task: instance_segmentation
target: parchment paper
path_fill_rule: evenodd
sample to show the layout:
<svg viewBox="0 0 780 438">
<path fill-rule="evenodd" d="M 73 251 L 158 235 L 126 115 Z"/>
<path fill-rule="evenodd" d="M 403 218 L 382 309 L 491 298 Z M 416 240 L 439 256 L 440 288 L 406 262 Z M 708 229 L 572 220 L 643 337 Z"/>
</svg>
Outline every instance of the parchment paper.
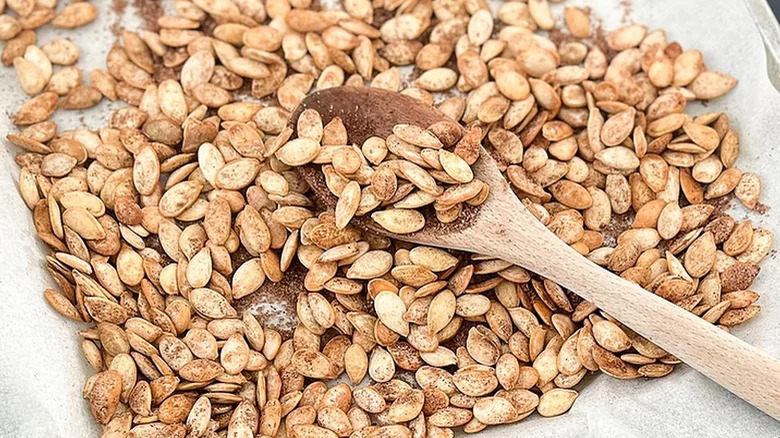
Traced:
<svg viewBox="0 0 780 438">
<path fill-rule="evenodd" d="M 37 241 L 29 212 L 17 193 L 18 170 L 12 158 L 17 151 L 13 146 L 0 147 L 0 353 L 0 437 L 40 437 L 63 438 L 100 436 L 79 391 L 90 372 L 81 353 L 77 331 L 84 326 L 67 321 L 50 309 L 41 294 L 45 288 L 54 286 L 44 268 L 43 256 L 48 250 Z M 765 187 L 760 201 L 774 207 L 765 215 L 749 214 L 755 224 L 780 233 L 780 146 L 780 96 L 768 82 L 765 51 L 758 32 L 744 4 L 737 0 L 637 0 L 629 7 L 626 0 L 569 0 L 564 4 L 589 6 L 609 30 L 628 20 L 666 29 L 669 40 L 680 42 L 684 48 L 700 48 L 709 68 L 729 73 L 741 81 L 732 93 L 705 106 L 690 107 L 694 113 L 725 110 L 740 133 L 741 154 L 737 165 L 760 175 Z M 577 387 L 581 394 L 569 413 L 548 420 L 535 415 L 515 425 L 489 429 L 479 435 L 485 437 L 721 437 L 780 437 L 780 424 L 686 366 L 679 366 L 672 375 L 658 380 L 619 381 L 603 375 L 588 378 Z M 780 358 L 780 265 L 773 252 L 764 262 L 754 289 L 760 292 L 762 311 L 756 319 L 735 330 L 736 335 Z M 105 53 L 116 37 L 110 32 L 117 19 L 110 1 L 94 1 L 100 8 L 99 20 L 77 31 L 38 30 L 39 46 L 57 36 L 68 36 L 83 50 L 78 65 L 86 72 L 93 68 L 104 68 Z M 58 111 L 55 116 L 61 130 L 84 126 L 100 128 L 112 108 L 117 106 L 104 103 L 85 112 Z M 1 107 L 10 116 L 24 99 L 12 68 L 0 68 Z M 129 6 L 120 22 L 129 29 L 137 29 L 140 23 Z M 14 129 L 5 113 L 0 116 L 0 135 Z M 735 208 L 733 212 L 737 220 L 748 216 L 744 209 Z M 557 16 L 561 17 L 561 6 L 556 5 Z"/>
</svg>

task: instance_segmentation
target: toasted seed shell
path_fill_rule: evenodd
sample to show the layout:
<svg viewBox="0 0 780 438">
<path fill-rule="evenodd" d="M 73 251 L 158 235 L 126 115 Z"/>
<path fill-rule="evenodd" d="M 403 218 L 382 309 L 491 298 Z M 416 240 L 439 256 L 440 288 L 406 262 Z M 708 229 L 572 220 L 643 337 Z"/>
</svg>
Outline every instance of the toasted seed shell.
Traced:
<svg viewBox="0 0 780 438">
<path fill-rule="evenodd" d="M 540 396 L 538 410 L 539 414 L 545 417 L 557 416 L 562 414 L 569 410 L 579 394 L 573 390 L 556 388 L 544 393 L 541 397 Z"/>
<path fill-rule="evenodd" d="M 120 373 L 114 370 L 109 370 L 97 374 L 89 383 L 91 385 L 86 395 L 90 402 L 90 409 L 96 421 L 102 424 L 107 424 L 111 419 L 118 408 L 120 395 L 122 388 L 122 379 Z"/>
<path fill-rule="evenodd" d="M 425 224 L 425 218 L 421 213 L 415 210 L 397 209 L 385 210 L 372 213 L 371 218 L 388 231 L 399 234 L 406 234 L 415 232 L 423 228 Z"/>
</svg>

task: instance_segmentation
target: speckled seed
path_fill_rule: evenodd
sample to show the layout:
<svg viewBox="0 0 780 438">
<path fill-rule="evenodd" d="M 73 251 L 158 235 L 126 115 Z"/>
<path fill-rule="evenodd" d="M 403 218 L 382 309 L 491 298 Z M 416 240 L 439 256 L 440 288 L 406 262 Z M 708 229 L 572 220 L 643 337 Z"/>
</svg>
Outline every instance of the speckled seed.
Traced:
<svg viewBox="0 0 780 438">
<path fill-rule="evenodd" d="M 537 410 L 539 414 L 545 417 L 550 417 L 560 415 L 564 413 L 570 409 L 579 394 L 575 390 L 555 388 L 543 394 L 540 398 Z"/>
</svg>

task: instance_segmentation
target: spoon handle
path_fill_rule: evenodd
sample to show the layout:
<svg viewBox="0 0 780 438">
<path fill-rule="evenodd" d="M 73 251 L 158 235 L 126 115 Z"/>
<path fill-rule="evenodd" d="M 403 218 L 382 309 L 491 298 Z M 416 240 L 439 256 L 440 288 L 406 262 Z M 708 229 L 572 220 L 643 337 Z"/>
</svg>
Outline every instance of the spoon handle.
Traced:
<svg viewBox="0 0 780 438">
<path fill-rule="evenodd" d="M 583 257 L 560 240 L 524 210 L 520 213 L 516 211 L 513 217 L 496 222 L 496 232 L 482 236 L 480 245 L 485 252 L 527 268 L 571 290 L 709 378 L 780 422 L 780 362 L 761 350 L 724 331 L 689 312 L 633 283 L 616 276 Z"/>
<path fill-rule="evenodd" d="M 570 289 L 577 291 L 584 297 L 638 333 L 741 398 L 780 421 L 780 362 L 766 353 L 693 314 L 635 284 L 610 273 L 581 257 L 579 262 L 568 258 L 561 265 L 563 273 L 552 279 Z"/>
</svg>

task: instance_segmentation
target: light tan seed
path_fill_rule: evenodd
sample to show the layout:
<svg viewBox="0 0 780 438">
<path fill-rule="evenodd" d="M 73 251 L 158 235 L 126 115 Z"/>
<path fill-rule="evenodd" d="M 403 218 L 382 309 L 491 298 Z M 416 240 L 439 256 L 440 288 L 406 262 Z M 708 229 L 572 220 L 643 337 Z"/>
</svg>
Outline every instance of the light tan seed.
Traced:
<svg viewBox="0 0 780 438">
<path fill-rule="evenodd" d="M 743 173 L 734 191 L 735 196 L 747 207 L 751 209 L 755 209 L 758 203 L 761 191 L 761 182 L 759 178 L 755 173 Z"/>
<path fill-rule="evenodd" d="M 65 295 L 52 289 L 45 289 L 44 296 L 47 301 L 57 312 L 66 317 L 76 321 L 82 321 L 82 317 L 77 308 L 69 300 Z"/>
<path fill-rule="evenodd" d="M 441 165 L 445 172 L 455 181 L 461 183 L 467 183 L 473 181 L 473 173 L 471 168 L 467 162 L 457 155 L 451 152 L 442 149 L 438 151 L 438 158 Z"/>
<path fill-rule="evenodd" d="M 425 397 L 422 390 L 410 390 L 400 395 L 390 406 L 387 413 L 388 419 L 395 423 L 399 423 L 411 421 L 421 413 L 425 401 Z"/>
<path fill-rule="evenodd" d="M 214 290 L 206 288 L 197 288 L 190 291 L 190 302 L 195 310 L 207 317 L 215 319 L 229 317 L 237 317 L 237 312 L 229 303 L 226 298 Z"/>
<path fill-rule="evenodd" d="M 344 229 L 354 216 L 360 204 L 361 190 L 359 183 L 355 181 L 350 181 L 343 189 L 340 194 L 335 210 L 335 221 L 337 228 Z"/>
<path fill-rule="evenodd" d="M 292 166 L 300 166 L 311 162 L 318 154 L 320 147 L 319 143 L 315 140 L 304 138 L 298 138 L 300 139 L 291 140 L 280 148 L 276 153 L 276 157 L 285 164 Z"/>
<path fill-rule="evenodd" d="M 347 349 L 344 356 L 344 362 L 346 371 L 349 378 L 353 385 L 356 385 L 362 381 L 366 374 L 368 369 L 368 357 L 362 347 L 356 344 L 352 344 Z"/>
<path fill-rule="evenodd" d="M 589 36 L 590 32 L 590 20 L 588 14 L 580 8 L 572 7 L 566 7 L 564 14 L 565 24 L 573 36 L 580 38 L 585 38 Z"/>
<path fill-rule="evenodd" d="M 378 413 L 384 411 L 386 408 L 386 403 L 384 398 L 376 388 L 371 386 L 364 387 L 358 388 L 352 393 L 356 404 L 365 411 L 371 413 Z"/>
<path fill-rule="evenodd" d="M 108 423 L 118 408 L 120 395 L 122 390 L 122 379 L 120 373 L 114 370 L 109 370 L 96 374 L 93 380 L 90 381 L 91 385 L 86 395 L 90 402 L 90 409 L 95 420 L 102 424 Z"/>
<path fill-rule="evenodd" d="M 697 99 L 708 100 L 722 96 L 736 86 L 738 80 L 726 74 L 715 71 L 703 71 L 697 75 L 689 87 Z"/>
<path fill-rule="evenodd" d="M 771 248 L 773 240 L 773 233 L 764 228 L 756 228 L 753 233 L 751 244 L 744 252 L 737 256 L 737 261 L 741 263 L 757 264 L 766 257 Z"/>
<path fill-rule="evenodd" d="M 473 408 L 474 418 L 484 424 L 488 425 L 503 424 L 514 420 L 518 413 L 514 405 L 508 400 L 502 397 L 486 397 L 478 400 Z"/>
<path fill-rule="evenodd" d="M 58 94 L 51 92 L 44 92 L 27 101 L 21 105 L 14 118 L 14 123 L 18 125 L 29 125 L 43 121 L 53 114 L 58 105 Z"/>
<path fill-rule="evenodd" d="M 406 124 L 400 124 L 393 127 L 393 133 L 402 140 L 417 146 L 425 148 L 431 148 L 438 149 L 443 146 L 440 140 L 431 132 L 423 128 L 414 125 Z"/>
<path fill-rule="evenodd" d="M 429 330 L 433 333 L 437 333 L 446 327 L 450 322 L 455 314 L 457 306 L 457 301 L 455 295 L 449 290 L 444 290 L 436 295 L 431 302 L 429 308 L 427 316 L 427 325 Z"/>
<path fill-rule="evenodd" d="M 291 364 L 297 372 L 306 377 L 318 379 L 323 379 L 333 375 L 335 368 L 335 364 L 326 356 L 312 349 L 296 350 L 291 359 Z"/>
<path fill-rule="evenodd" d="M 594 324 L 592 328 L 595 341 L 608 350 L 614 352 L 623 351 L 631 347 L 631 341 L 622 329 L 614 323 L 605 319 Z"/>
<path fill-rule="evenodd" d="M 62 221 L 64 225 L 74 230 L 77 234 L 85 239 L 92 240 L 98 240 L 106 238 L 106 232 L 101 223 L 88 211 L 82 207 L 66 208 L 62 215 Z"/>
<path fill-rule="evenodd" d="M 223 346 L 220 352 L 220 362 L 227 374 L 236 375 L 245 369 L 249 361 L 250 351 L 248 346 L 242 334 L 237 333 L 230 336 Z"/>
<path fill-rule="evenodd" d="M 406 234 L 415 232 L 423 228 L 425 224 L 424 216 L 419 212 L 415 210 L 396 209 L 375 212 L 371 214 L 371 218 L 388 231 L 399 234 Z"/>
<path fill-rule="evenodd" d="M 465 394 L 476 397 L 482 396 L 488 394 L 498 386 L 498 382 L 491 368 L 484 368 L 476 367 L 470 369 L 468 368 L 457 371 L 452 377 L 452 381 L 458 389 Z"/>
<path fill-rule="evenodd" d="M 560 415 L 564 413 L 570 409 L 579 394 L 575 390 L 556 388 L 544 393 L 541 397 L 540 396 L 538 410 L 539 414 L 545 417 L 550 417 Z"/>
<path fill-rule="evenodd" d="M 395 374 L 395 363 L 391 355 L 384 349 L 378 347 L 373 350 L 368 365 L 368 372 L 372 379 L 377 382 L 387 382 L 391 380 Z"/>
<path fill-rule="evenodd" d="M 388 328 L 403 336 L 409 336 L 409 326 L 408 322 L 404 320 L 403 316 L 406 311 L 406 306 L 399 296 L 395 293 L 388 291 L 382 291 L 374 299 L 374 306 L 378 317 Z"/>
<path fill-rule="evenodd" d="M 94 20 L 97 15 L 97 7 L 89 3 L 75 3 L 68 5 L 55 16 L 51 23 L 54 27 L 59 28 L 71 29 L 80 27 Z"/>
<path fill-rule="evenodd" d="M 161 214 L 166 217 L 175 217 L 181 214 L 195 202 L 200 194 L 203 187 L 202 183 L 195 181 L 183 181 L 166 190 L 160 199 L 158 207 Z"/>
</svg>

